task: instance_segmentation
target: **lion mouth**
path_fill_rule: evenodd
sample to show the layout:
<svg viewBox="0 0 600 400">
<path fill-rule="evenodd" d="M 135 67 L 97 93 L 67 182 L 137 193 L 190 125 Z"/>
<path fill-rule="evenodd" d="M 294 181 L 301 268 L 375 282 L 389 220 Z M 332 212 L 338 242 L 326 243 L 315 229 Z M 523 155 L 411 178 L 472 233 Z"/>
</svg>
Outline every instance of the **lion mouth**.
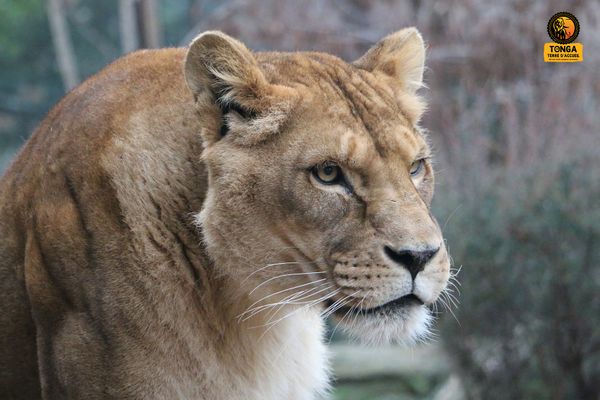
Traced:
<svg viewBox="0 0 600 400">
<path fill-rule="evenodd" d="M 388 314 L 413 305 L 423 305 L 424 303 L 419 297 L 412 293 L 393 300 L 382 305 L 370 308 L 359 308 L 348 306 L 344 306 L 337 309 L 333 314 L 343 315 L 349 312 L 358 313 L 364 315 L 377 315 Z M 329 305 L 333 304 L 333 300 L 328 300 Z"/>
</svg>

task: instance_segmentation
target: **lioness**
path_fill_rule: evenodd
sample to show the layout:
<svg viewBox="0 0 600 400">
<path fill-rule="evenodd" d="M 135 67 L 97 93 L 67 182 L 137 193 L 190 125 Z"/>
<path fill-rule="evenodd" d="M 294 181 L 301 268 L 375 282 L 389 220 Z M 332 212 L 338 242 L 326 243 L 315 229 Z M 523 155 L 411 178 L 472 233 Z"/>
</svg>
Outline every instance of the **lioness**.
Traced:
<svg viewBox="0 0 600 400">
<path fill-rule="evenodd" d="M 409 27 L 385 38 L 352 64 L 321 52 L 252 53 L 240 42 L 218 31 L 200 34 L 188 48 L 137 52 L 120 59 L 72 91 L 49 113 L 0 182 L 0 397 L 27 399 L 312 399 L 326 394 L 328 386 L 327 352 L 323 342 L 323 318 L 330 315 L 348 332 L 369 342 L 409 342 L 427 335 L 430 318 L 429 307 L 446 287 L 449 276 L 449 259 L 440 230 L 429 209 L 434 180 L 427 141 L 417 125 L 424 107 L 416 92 L 422 84 L 425 49 L 419 31 Z"/>
</svg>

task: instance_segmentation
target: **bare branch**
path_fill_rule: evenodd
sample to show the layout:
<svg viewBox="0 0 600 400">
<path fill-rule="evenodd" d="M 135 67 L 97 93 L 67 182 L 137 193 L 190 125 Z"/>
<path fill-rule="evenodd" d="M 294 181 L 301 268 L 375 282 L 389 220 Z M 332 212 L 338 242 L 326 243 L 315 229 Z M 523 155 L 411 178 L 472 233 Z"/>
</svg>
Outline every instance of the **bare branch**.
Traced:
<svg viewBox="0 0 600 400">
<path fill-rule="evenodd" d="M 65 90 L 68 91 L 77 85 L 79 81 L 77 65 L 75 60 L 73 47 L 70 36 L 65 16 L 63 0 L 48 0 L 47 5 L 47 10 L 52 38 L 59 68 Z"/>
<path fill-rule="evenodd" d="M 156 0 L 139 0 L 139 20 L 141 23 L 142 45 L 147 48 L 157 48 L 161 46 L 162 30 L 158 15 L 158 8 Z"/>
<path fill-rule="evenodd" d="M 119 26 L 122 52 L 127 53 L 135 50 L 139 48 L 139 42 L 136 12 L 136 0 L 119 0 Z"/>
</svg>

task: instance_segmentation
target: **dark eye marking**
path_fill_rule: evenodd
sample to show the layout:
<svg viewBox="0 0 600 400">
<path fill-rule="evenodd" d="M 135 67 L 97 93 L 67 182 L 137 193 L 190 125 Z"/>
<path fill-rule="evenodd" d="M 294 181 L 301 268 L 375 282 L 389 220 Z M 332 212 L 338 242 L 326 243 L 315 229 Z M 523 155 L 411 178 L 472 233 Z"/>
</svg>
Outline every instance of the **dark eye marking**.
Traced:
<svg viewBox="0 0 600 400">
<path fill-rule="evenodd" d="M 330 161 L 328 161 L 314 166 L 310 169 L 310 173 L 312 174 L 316 181 L 323 185 L 328 186 L 338 185 L 342 187 L 350 194 L 354 192 L 354 189 L 349 181 L 347 180 L 341 167 Z"/>
<path fill-rule="evenodd" d="M 326 164 L 317 165 L 312 168 L 312 172 L 313 176 L 317 179 L 317 181 L 325 185 L 332 185 L 341 184 L 345 181 L 340 167 L 332 163 L 324 163 Z"/>
<path fill-rule="evenodd" d="M 425 171 L 426 163 L 426 161 L 430 158 L 428 157 L 423 157 L 414 161 L 411 165 L 409 171 L 411 177 L 415 177 L 419 176 Z"/>
</svg>

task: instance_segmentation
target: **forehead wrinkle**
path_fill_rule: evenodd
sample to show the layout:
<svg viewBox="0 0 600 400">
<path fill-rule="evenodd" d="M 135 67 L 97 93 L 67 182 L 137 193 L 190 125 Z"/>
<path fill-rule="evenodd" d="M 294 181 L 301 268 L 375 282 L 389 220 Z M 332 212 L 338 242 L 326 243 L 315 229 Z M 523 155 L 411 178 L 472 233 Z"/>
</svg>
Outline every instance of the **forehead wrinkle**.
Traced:
<svg viewBox="0 0 600 400">
<path fill-rule="evenodd" d="M 400 156 L 405 162 L 412 162 L 413 160 L 418 154 L 427 144 L 411 129 L 405 126 L 401 126 L 391 131 L 382 133 L 379 138 L 383 143 L 383 144 L 389 151 L 388 157 L 394 155 Z"/>
<path fill-rule="evenodd" d="M 394 98 L 393 93 L 382 85 L 370 73 L 350 67 L 343 68 L 338 65 L 331 66 L 326 64 L 322 71 L 330 86 L 345 101 L 350 112 L 354 118 L 360 125 L 363 131 L 371 137 L 376 151 L 382 158 L 394 152 L 394 140 L 390 140 L 387 132 L 393 129 L 395 124 L 408 125 L 408 120 L 401 111 L 398 104 Z"/>
<path fill-rule="evenodd" d="M 368 95 L 369 88 L 361 85 L 359 82 L 340 81 L 335 82 L 340 90 L 342 95 L 351 106 L 355 118 L 361 125 L 365 132 L 373 138 L 373 142 L 378 153 L 383 156 L 385 150 L 377 139 L 378 133 L 385 129 L 385 122 L 390 116 L 390 108 L 386 106 L 384 102 L 376 96 L 375 92 L 372 90 L 372 96 Z"/>
<path fill-rule="evenodd" d="M 370 160 L 377 156 L 374 150 L 374 145 L 370 136 L 356 133 L 350 130 L 346 130 L 342 135 L 340 135 L 338 140 L 339 146 L 339 154 L 340 160 L 349 166 L 355 168 L 357 168 L 365 164 Z"/>
<path fill-rule="evenodd" d="M 259 52 L 255 54 L 263 67 L 270 83 L 292 86 L 300 85 L 308 89 L 317 86 L 320 90 L 318 95 L 323 96 L 334 103 L 332 96 L 341 95 L 347 102 L 352 103 L 356 100 L 353 96 L 344 96 L 342 85 L 352 82 L 355 89 L 367 98 L 377 98 L 385 103 L 384 110 L 393 110 L 396 117 L 400 119 L 403 124 L 410 125 L 410 120 L 402 108 L 398 99 L 389 81 L 382 81 L 381 77 L 347 63 L 335 56 L 328 54 L 316 52 L 297 52 L 287 53 Z M 349 104 L 350 108 L 356 109 L 356 104 Z M 378 130 L 372 130 L 371 134 L 376 134 Z M 354 117 L 359 117 L 357 112 Z M 364 87 L 368 90 L 360 90 Z M 352 94 L 351 90 L 348 94 Z"/>
<path fill-rule="evenodd" d="M 348 64 L 334 56 L 318 53 L 297 52 L 280 54 L 274 59 L 270 59 L 269 78 L 270 82 L 290 85 L 294 81 L 318 99 L 322 99 L 319 105 L 324 105 L 338 122 L 345 124 L 343 138 L 348 131 L 353 135 L 361 135 L 350 141 L 350 135 L 344 139 L 345 143 L 339 142 L 340 157 L 347 159 L 351 165 L 354 159 L 364 164 L 366 155 L 395 158 L 401 152 L 403 158 L 413 158 L 412 150 L 419 151 L 422 146 L 415 133 L 411 134 L 412 126 L 387 82 L 381 82 L 377 76 Z M 345 150 L 343 146 L 348 146 Z"/>
</svg>

